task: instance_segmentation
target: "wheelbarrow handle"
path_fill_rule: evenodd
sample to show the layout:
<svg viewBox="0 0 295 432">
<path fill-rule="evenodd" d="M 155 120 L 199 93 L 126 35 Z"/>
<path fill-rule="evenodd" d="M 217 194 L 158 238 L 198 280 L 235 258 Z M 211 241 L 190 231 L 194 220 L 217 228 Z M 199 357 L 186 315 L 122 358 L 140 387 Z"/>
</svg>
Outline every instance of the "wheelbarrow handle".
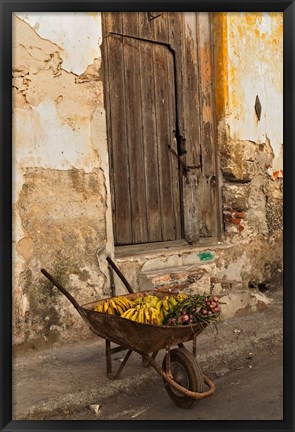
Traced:
<svg viewBox="0 0 295 432">
<path fill-rule="evenodd" d="M 59 282 L 51 275 L 44 269 L 41 269 L 41 273 L 43 273 L 45 277 L 51 281 L 68 299 L 79 312 L 81 312 L 81 307 L 75 299 Z"/>
<path fill-rule="evenodd" d="M 134 293 L 134 292 L 131 286 L 119 269 L 109 256 L 107 256 L 106 259 L 107 260 L 109 264 L 117 274 L 122 281 L 126 287 L 128 291 L 130 294 Z"/>
</svg>

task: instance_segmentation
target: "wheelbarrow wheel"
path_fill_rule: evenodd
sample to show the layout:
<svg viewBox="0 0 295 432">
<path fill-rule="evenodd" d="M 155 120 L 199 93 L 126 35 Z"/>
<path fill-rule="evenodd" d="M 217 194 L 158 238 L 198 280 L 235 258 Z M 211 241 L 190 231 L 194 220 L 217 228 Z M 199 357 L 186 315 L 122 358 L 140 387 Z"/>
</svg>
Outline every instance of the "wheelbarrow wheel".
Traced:
<svg viewBox="0 0 295 432">
<path fill-rule="evenodd" d="M 173 377 L 174 380 L 183 387 L 194 392 L 198 392 L 200 393 L 204 391 L 204 378 L 200 367 L 194 355 L 184 348 L 177 348 L 170 351 L 170 366 Z M 191 398 L 169 385 L 167 381 L 163 379 L 166 391 L 175 404 L 180 407 L 186 409 L 191 408 L 198 399 Z M 166 372 L 166 355 L 163 360 L 162 368 Z"/>
</svg>

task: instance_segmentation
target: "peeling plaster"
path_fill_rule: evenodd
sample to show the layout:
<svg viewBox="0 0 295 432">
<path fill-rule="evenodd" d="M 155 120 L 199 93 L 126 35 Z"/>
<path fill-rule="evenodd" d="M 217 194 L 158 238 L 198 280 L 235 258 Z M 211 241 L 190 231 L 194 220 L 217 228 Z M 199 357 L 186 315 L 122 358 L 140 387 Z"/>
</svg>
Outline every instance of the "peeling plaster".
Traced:
<svg viewBox="0 0 295 432">
<path fill-rule="evenodd" d="M 55 102 L 49 98 L 45 98 L 40 104 L 29 111 L 20 109 L 14 110 L 14 118 L 18 117 L 13 132 L 13 140 L 16 146 L 16 162 L 19 166 L 51 168 L 65 170 L 73 167 L 82 168 L 89 173 L 93 168 L 99 165 L 96 154 L 92 146 L 90 124 L 90 118 L 82 120 L 78 116 L 74 117 L 68 118 L 67 123 L 63 124 L 58 114 Z"/>
<path fill-rule="evenodd" d="M 30 25 L 40 37 L 56 44 L 64 51 L 62 56 L 64 69 L 77 75 L 83 74 L 89 64 L 89 59 L 101 58 L 100 45 L 102 40 L 101 17 L 101 13 L 73 12 L 54 13 L 48 12 L 41 12 L 19 13 L 15 14 Z"/>
<path fill-rule="evenodd" d="M 218 125 L 230 135 L 231 140 L 245 140 L 257 142 L 265 142 L 269 139 L 275 155 L 272 172 L 283 168 L 283 163 L 281 155 L 281 148 L 283 141 L 283 42 L 282 34 L 283 28 L 283 13 L 234 13 L 218 13 L 214 15 L 216 67 L 215 71 L 218 82 L 216 97 Z M 254 108 L 256 95 L 259 96 L 262 106 L 262 116 L 259 122 L 256 116 Z"/>
</svg>

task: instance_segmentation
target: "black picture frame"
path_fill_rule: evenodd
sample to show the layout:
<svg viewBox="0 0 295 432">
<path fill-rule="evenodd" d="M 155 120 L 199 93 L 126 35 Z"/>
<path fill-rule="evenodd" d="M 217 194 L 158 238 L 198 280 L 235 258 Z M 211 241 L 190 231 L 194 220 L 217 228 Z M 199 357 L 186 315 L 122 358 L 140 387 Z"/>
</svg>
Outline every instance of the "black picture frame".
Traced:
<svg viewBox="0 0 295 432">
<path fill-rule="evenodd" d="M 139 429 L 156 431 L 165 430 L 201 430 L 269 431 L 273 430 L 286 431 L 295 430 L 293 410 L 294 402 L 294 298 L 294 246 L 295 242 L 294 229 L 294 173 L 295 169 L 294 158 L 294 123 L 293 119 L 294 101 L 294 34 L 295 12 L 294 1 L 278 0 L 242 1 L 238 0 L 216 1 L 156 1 L 152 0 L 148 2 L 135 0 L 125 1 L 114 0 L 102 1 L 53 0 L 49 1 L 19 1 L 1 0 L 1 50 L 2 54 L 1 71 L 2 122 L 1 159 L 1 277 L 0 303 L 1 307 L 1 402 L 0 413 L 1 431 L 47 431 L 60 430 L 83 431 L 89 430 L 110 431 Z M 11 13 L 16 12 L 63 12 L 118 11 L 173 11 L 258 12 L 284 12 L 283 44 L 284 48 L 283 65 L 284 98 L 283 105 L 284 161 L 284 420 L 280 421 L 188 421 L 180 424 L 176 421 L 57 421 L 12 421 L 12 339 L 11 320 L 12 298 L 11 292 L 12 280 L 12 243 L 11 239 L 12 225 L 11 217 L 12 211 L 11 197 L 12 193 L 12 141 L 11 118 L 12 109 L 11 76 L 12 63 L 11 42 L 12 32 Z"/>
</svg>

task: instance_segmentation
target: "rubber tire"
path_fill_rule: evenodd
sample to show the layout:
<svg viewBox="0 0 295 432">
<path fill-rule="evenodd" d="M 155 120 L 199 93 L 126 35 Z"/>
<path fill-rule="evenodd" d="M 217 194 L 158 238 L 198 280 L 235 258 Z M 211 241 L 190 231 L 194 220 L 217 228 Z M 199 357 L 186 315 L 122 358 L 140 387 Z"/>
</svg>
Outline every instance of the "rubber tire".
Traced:
<svg viewBox="0 0 295 432">
<path fill-rule="evenodd" d="M 184 348 L 177 348 L 170 351 L 170 363 L 179 363 L 185 371 L 189 383 L 188 388 L 189 390 L 200 393 L 204 391 L 204 379 L 202 371 L 194 355 Z M 183 394 L 182 396 L 175 393 L 175 391 L 168 383 L 165 379 L 163 379 L 165 388 L 169 396 L 178 407 L 185 409 L 189 409 L 199 400 L 195 399 Z M 165 372 L 166 370 L 166 355 L 163 360 L 162 367 Z M 171 370 L 173 370 L 173 365 L 171 365 Z"/>
</svg>

